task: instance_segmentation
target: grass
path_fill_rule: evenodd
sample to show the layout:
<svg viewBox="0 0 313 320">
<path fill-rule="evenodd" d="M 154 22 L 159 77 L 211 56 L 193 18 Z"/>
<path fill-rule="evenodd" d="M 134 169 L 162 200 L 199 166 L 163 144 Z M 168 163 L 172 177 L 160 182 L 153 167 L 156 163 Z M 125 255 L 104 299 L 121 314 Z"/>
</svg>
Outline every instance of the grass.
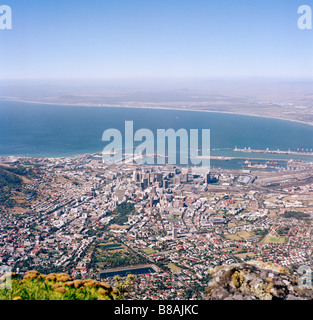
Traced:
<svg viewBox="0 0 313 320">
<path fill-rule="evenodd" d="M 236 241 L 240 241 L 248 239 L 252 237 L 252 234 L 248 232 L 243 230 L 244 231 L 240 231 L 235 234 L 230 234 L 226 235 L 226 238 L 230 240 Z"/>
<path fill-rule="evenodd" d="M 242 230 L 243 231 L 239 231 L 237 234 L 238 236 L 245 240 L 251 238 L 252 236 L 252 234 L 246 231 Z"/>
<path fill-rule="evenodd" d="M 11 288 L 2 288 L 0 291 L 0 300 L 116 300 L 123 299 L 127 291 L 130 287 L 130 284 L 133 279 L 132 275 L 128 276 L 127 280 L 121 282 L 119 278 L 116 278 L 116 283 L 114 289 L 111 285 L 91 279 L 83 280 L 73 280 L 69 275 L 64 273 L 43 275 L 36 271 L 28 271 L 22 279 L 18 279 L 15 274 L 12 273 Z M 5 284 L 4 275 L 1 279 Z"/>
<path fill-rule="evenodd" d="M 141 250 L 148 255 L 152 254 L 156 252 L 155 250 L 149 247 L 145 248 Z"/>
<path fill-rule="evenodd" d="M 227 239 L 235 241 L 240 241 L 243 239 L 235 234 L 229 234 L 225 236 L 226 238 Z"/>
<path fill-rule="evenodd" d="M 101 241 L 96 241 L 90 249 L 92 253 L 91 261 L 91 265 L 95 265 L 97 271 L 100 271 L 102 269 L 114 268 L 140 264 L 142 263 L 146 263 L 146 259 L 142 256 L 129 248 L 124 244 L 113 241 L 106 242 L 105 239 Z M 112 245 L 117 245 L 117 247 L 112 247 Z"/>
<path fill-rule="evenodd" d="M 112 229 L 116 228 L 119 229 L 128 229 L 131 227 L 128 225 L 123 225 L 113 224 L 109 226 L 111 230 Z"/>
<path fill-rule="evenodd" d="M 59 183 L 63 183 L 61 184 L 65 183 L 68 183 L 69 181 L 70 180 L 63 176 L 59 176 L 56 178 L 56 182 Z"/>
<path fill-rule="evenodd" d="M 288 239 L 283 237 L 275 237 L 267 236 L 261 241 L 264 243 L 282 244 L 288 243 L 287 242 Z"/>
<path fill-rule="evenodd" d="M 277 215 L 276 210 L 273 209 L 269 210 L 268 218 L 269 217 L 277 217 Z"/>
<path fill-rule="evenodd" d="M 240 253 L 235 255 L 235 257 L 237 257 L 242 259 L 242 258 L 244 259 L 248 257 L 252 258 L 253 257 L 256 255 L 252 252 L 248 252 L 246 253 Z"/>
<path fill-rule="evenodd" d="M 228 225 L 229 228 L 231 228 L 237 225 L 236 223 L 232 222 L 231 221 Z"/>
<path fill-rule="evenodd" d="M 169 263 L 167 266 L 170 268 L 172 272 L 178 272 L 182 269 L 180 268 L 173 263 Z"/>
</svg>

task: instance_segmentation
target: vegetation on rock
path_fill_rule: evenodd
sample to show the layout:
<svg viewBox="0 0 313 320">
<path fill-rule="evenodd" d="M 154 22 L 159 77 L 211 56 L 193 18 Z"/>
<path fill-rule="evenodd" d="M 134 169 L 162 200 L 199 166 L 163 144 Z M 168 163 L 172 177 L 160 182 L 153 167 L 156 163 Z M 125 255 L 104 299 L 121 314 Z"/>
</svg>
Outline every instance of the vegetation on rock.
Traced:
<svg viewBox="0 0 313 320">
<path fill-rule="evenodd" d="M 2 276 L 0 280 L 3 287 L 0 291 L 0 300 L 120 300 L 125 298 L 125 296 L 131 287 L 131 283 L 134 278 L 133 275 L 128 275 L 127 279 L 122 281 L 119 277 L 115 278 L 115 284 L 113 287 L 106 283 L 92 279 L 83 280 L 77 279 L 78 280 L 72 279 L 67 273 L 53 273 L 46 275 L 40 274 L 38 271 L 32 270 L 25 273 L 24 278 L 18 278 L 17 274 L 13 273 Z M 6 281 L 10 276 L 11 280 L 11 289 L 5 287 Z"/>
</svg>

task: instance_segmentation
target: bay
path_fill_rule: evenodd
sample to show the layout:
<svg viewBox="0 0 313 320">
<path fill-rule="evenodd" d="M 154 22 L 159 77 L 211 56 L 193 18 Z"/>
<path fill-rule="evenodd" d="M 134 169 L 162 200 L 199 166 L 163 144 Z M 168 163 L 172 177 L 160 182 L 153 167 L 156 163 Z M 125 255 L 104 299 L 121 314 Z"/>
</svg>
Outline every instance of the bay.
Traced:
<svg viewBox="0 0 313 320">
<path fill-rule="evenodd" d="M 134 131 L 143 128 L 151 129 L 155 134 L 157 129 L 165 129 L 172 128 L 176 130 L 181 128 L 190 129 L 211 129 L 211 156 L 239 157 L 240 153 L 232 151 L 236 147 L 241 148 L 281 150 L 313 149 L 313 127 L 307 124 L 279 119 L 213 112 L 207 112 L 155 109 L 112 107 L 70 106 L 8 101 L 0 101 L 0 156 L 10 155 L 48 157 L 70 156 L 87 153 L 101 152 L 106 144 L 101 140 L 104 129 L 115 128 L 124 133 L 125 120 L 134 121 Z M 280 159 L 294 159 L 313 160 L 313 156 L 267 154 L 265 158 Z M 253 153 L 249 154 L 244 153 L 243 157 L 264 158 L 262 154 Z"/>
</svg>

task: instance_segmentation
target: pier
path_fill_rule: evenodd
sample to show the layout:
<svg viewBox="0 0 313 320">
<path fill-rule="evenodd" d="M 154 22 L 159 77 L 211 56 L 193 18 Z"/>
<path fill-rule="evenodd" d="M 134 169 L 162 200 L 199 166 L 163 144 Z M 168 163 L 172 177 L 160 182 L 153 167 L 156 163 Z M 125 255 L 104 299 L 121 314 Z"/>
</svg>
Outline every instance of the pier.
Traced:
<svg viewBox="0 0 313 320">
<path fill-rule="evenodd" d="M 312 149 L 305 149 L 308 151 L 304 151 L 302 148 L 303 151 L 295 151 L 287 150 L 289 151 L 284 151 L 277 149 L 278 150 L 273 150 L 265 149 L 267 150 L 256 149 L 246 148 L 242 149 L 235 147 L 234 152 L 241 152 L 258 153 L 277 154 L 283 154 L 298 155 L 313 156 L 313 154 Z"/>
</svg>

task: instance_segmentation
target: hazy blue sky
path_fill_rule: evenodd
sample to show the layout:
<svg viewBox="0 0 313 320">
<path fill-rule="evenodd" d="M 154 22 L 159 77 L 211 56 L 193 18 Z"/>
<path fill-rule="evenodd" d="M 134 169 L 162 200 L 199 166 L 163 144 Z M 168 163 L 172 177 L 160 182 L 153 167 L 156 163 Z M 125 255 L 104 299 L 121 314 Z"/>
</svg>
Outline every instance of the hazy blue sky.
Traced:
<svg viewBox="0 0 313 320">
<path fill-rule="evenodd" d="M 313 30 L 299 30 L 297 26 L 298 15 L 297 10 L 299 6 L 304 4 L 313 5 L 313 0 L 141 0 L 95 0 L 89 1 L 53 0 L 4 0 L 2 4 L 10 5 L 13 13 L 13 30 L 0 30 L 0 79 L 17 78 L 107 78 L 176 77 L 241 77 L 249 76 L 282 77 L 309 77 L 313 75 Z"/>
</svg>

